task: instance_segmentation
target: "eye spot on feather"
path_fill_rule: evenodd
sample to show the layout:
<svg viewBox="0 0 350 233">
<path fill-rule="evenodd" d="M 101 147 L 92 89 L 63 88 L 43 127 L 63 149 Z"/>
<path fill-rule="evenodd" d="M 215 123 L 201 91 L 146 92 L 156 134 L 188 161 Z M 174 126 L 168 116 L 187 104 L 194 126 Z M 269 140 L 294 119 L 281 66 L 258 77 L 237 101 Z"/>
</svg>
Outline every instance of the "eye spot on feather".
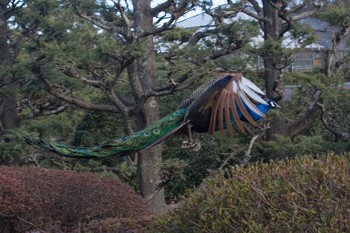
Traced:
<svg viewBox="0 0 350 233">
<path fill-rule="evenodd" d="M 175 111 L 174 115 L 179 115 L 180 112 L 179 111 Z"/>
<path fill-rule="evenodd" d="M 160 131 L 159 129 L 155 129 L 154 131 L 153 129 L 153 133 L 157 135 L 161 132 Z"/>
<path fill-rule="evenodd" d="M 146 132 L 145 131 L 144 136 L 150 136 L 150 132 Z"/>
<path fill-rule="evenodd" d="M 174 120 L 176 118 L 174 116 L 170 116 L 169 118 L 170 120 Z"/>
</svg>

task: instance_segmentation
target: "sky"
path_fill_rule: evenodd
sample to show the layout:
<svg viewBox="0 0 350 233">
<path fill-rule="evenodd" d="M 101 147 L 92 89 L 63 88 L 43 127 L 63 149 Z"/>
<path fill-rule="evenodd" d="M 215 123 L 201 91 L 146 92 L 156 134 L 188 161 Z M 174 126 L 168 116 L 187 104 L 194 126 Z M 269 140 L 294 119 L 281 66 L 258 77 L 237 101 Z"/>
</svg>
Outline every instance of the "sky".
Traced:
<svg viewBox="0 0 350 233">
<path fill-rule="evenodd" d="M 212 0 L 213 4 L 215 5 L 219 5 L 227 3 L 227 0 Z M 164 0 L 153 0 L 152 3 L 154 4 L 158 4 L 166 1 Z"/>
<path fill-rule="evenodd" d="M 218 5 L 226 4 L 227 2 L 227 0 L 212 0 L 213 4 L 213 6 L 220 6 Z M 195 10 L 197 11 L 192 11 L 188 13 L 184 16 L 185 18 L 190 17 L 194 15 L 198 14 L 202 11 L 199 10 Z M 166 1 L 164 0 L 153 0 L 152 2 L 152 6 L 155 5 L 160 4 Z"/>
</svg>

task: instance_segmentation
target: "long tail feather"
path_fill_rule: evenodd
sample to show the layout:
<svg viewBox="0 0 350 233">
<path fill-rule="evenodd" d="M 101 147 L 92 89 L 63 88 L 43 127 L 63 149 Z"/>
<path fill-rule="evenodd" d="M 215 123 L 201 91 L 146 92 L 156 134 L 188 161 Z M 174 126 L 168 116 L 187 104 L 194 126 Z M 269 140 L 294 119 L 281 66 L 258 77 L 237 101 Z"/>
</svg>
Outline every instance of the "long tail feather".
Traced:
<svg viewBox="0 0 350 233">
<path fill-rule="evenodd" d="M 168 138 L 170 134 L 174 134 L 178 130 L 184 125 L 184 117 L 188 109 L 180 109 L 155 122 L 146 128 L 131 135 L 111 140 L 96 146 L 86 147 L 77 147 L 54 143 L 52 142 L 46 143 L 42 140 L 37 140 L 29 138 L 25 138 L 26 142 L 31 145 L 48 151 L 56 153 L 62 156 L 76 158 L 102 158 L 115 155 L 121 156 L 146 149 L 156 145 Z"/>
</svg>

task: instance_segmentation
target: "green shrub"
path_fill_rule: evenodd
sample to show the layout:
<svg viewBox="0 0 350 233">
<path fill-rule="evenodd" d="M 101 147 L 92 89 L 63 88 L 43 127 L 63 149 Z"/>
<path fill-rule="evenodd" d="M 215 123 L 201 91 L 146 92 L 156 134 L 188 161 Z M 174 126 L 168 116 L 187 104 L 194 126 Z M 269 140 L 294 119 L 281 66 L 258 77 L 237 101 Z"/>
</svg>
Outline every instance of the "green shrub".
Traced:
<svg viewBox="0 0 350 233">
<path fill-rule="evenodd" d="M 350 155 L 339 155 L 332 154 L 321 157 L 306 156 L 280 161 L 272 161 L 267 164 L 257 164 L 246 167 L 232 167 L 226 174 L 222 174 L 210 179 L 200 188 L 191 194 L 176 208 L 168 214 L 157 219 L 157 225 L 152 227 L 151 232 L 350 232 Z"/>
</svg>

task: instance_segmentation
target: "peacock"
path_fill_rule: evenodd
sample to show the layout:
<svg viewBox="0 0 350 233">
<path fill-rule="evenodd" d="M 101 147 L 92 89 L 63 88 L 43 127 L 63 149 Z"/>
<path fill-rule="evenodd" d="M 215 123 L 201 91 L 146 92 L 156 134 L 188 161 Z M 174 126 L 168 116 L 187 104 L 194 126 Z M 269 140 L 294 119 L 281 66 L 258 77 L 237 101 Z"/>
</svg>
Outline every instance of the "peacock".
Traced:
<svg viewBox="0 0 350 233">
<path fill-rule="evenodd" d="M 193 143 L 192 136 L 192 132 L 205 133 L 209 133 L 213 135 L 215 131 L 220 131 L 222 136 L 226 136 L 224 129 L 227 129 L 230 135 L 234 135 L 233 123 L 243 133 L 245 133 L 243 122 L 248 122 L 257 127 L 260 127 L 257 123 L 270 109 L 279 107 L 276 102 L 266 97 L 264 92 L 260 89 L 252 82 L 244 77 L 241 73 L 223 73 L 218 77 L 214 77 L 198 88 L 179 106 L 177 110 L 154 122 L 144 129 L 127 136 L 122 137 L 109 140 L 99 145 L 88 147 L 77 147 L 64 145 L 52 142 L 46 144 L 44 141 L 27 138 L 25 139 L 27 143 L 45 150 L 53 152 L 65 157 L 82 158 L 102 158 L 110 156 L 123 156 L 132 153 L 148 149 L 166 140 L 170 137 L 177 133 L 187 132 L 189 139 L 189 144 Z"/>
</svg>

